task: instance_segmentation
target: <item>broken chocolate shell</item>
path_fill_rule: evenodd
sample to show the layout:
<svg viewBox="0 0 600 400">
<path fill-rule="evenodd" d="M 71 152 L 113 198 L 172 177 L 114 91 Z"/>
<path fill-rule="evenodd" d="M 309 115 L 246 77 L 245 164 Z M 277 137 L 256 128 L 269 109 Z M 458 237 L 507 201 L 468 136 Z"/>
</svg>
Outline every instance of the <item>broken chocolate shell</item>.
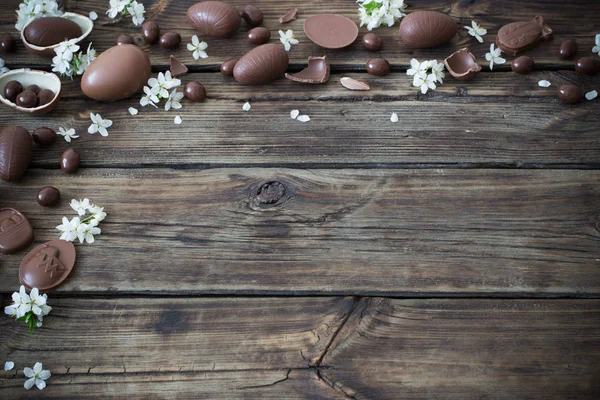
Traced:
<svg viewBox="0 0 600 400">
<path fill-rule="evenodd" d="M 433 48 L 441 45 L 451 40 L 456 34 L 458 29 L 455 20 L 445 14 L 433 11 L 417 11 L 411 13 L 402 19 L 399 30 L 400 37 L 407 47 L 420 49 L 425 48 Z"/>
<path fill-rule="evenodd" d="M 18 253 L 28 247 L 34 240 L 34 232 L 29 222 L 25 216 L 17 210 L 9 208 L 0 209 L 0 253 L 6 255 Z"/>
<path fill-rule="evenodd" d="M 10 182 L 15 181 L 21 178 L 25 172 L 31 160 L 33 143 L 31 136 L 27 130 L 20 126 L 10 126 L 0 131 L 0 178 L 5 181 Z"/>
<path fill-rule="evenodd" d="M 471 80 L 475 78 L 482 68 L 479 64 L 477 64 L 475 56 L 466 48 L 457 51 L 444 60 L 444 63 L 450 74 L 458 80 Z"/>
<path fill-rule="evenodd" d="M 26 34 L 30 25 L 39 24 L 39 21 L 48 18 L 59 18 L 71 21 L 80 27 L 81 32 L 80 36 L 73 38 L 75 44 L 77 44 L 84 40 L 92 31 L 94 22 L 84 15 L 68 12 L 59 17 L 49 17 L 36 19 L 32 19 L 27 23 L 26 23 L 21 32 L 21 38 L 28 51 L 40 56 L 50 58 L 54 57 L 56 54 L 54 50 L 59 46 L 63 39 L 56 43 L 49 45 L 37 45 L 28 41 Z M 53 38 L 52 41 L 56 41 L 57 34 L 52 34 Z"/>
<path fill-rule="evenodd" d="M 532 21 L 524 22 L 516 22 L 505 25 L 499 31 L 496 39 L 496 43 L 499 48 L 508 55 L 515 56 L 520 52 L 532 47 L 541 40 L 549 39 L 552 35 L 552 29 L 544 23 L 544 18 L 540 16 L 535 16 Z"/>
<path fill-rule="evenodd" d="M 27 69 L 16 69 L 0 75 L 0 88 L 5 88 L 8 83 L 12 81 L 18 81 L 23 87 L 27 88 L 32 85 L 36 85 L 43 89 L 50 89 L 54 94 L 53 99 L 48 103 L 32 108 L 27 108 L 19 106 L 16 102 L 16 97 L 14 102 L 4 96 L 4 90 L 0 94 L 0 101 L 10 107 L 16 110 L 27 114 L 36 115 L 40 115 L 45 114 L 51 111 L 59 104 L 62 85 L 59 77 L 53 73 L 42 71 Z"/>
<path fill-rule="evenodd" d="M 350 90 L 361 91 L 365 91 L 370 90 L 370 86 L 367 83 L 360 81 L 348 77 L 344 77 L 340 79 L 340 83 L 346 88 Z"/>
<path fill-rule="evenodd" d="M 298 10 L 297 8 L 293 8 L 285 14 L 279 18 L 279 23 L 281 24 L 288 23 L 294 20 L 296 20 L 297 16 Z"/>
<path fill-rule="evenodd" d="M 295 74 L 290 74 L 286 73 L 285 77 L 290 80 L 297 82 L 315 84 L 323 83 L 328 81 L 330 76 L 330 67 L 326 56 L 321 57 L 308 57 L 308 67 Z"/>
<path fill-rule="evenodd" d="M 36 247 L 24 258 L 19 267 L 19 276 L 20 282 L 30 289 L 34 288 L 38 288 L 40 292 L 46 292 L 55 288 L 64 282 L 71 273 L 74 267 L 76 259 L 76 251 L 73 243 L 62 240 L 52 240 Z"/>
<path fill-rule="evenodd" d="M 241 15 L 235 6 L 221 1 L 203 1 L 193 5 L 188 9 L 187 18 L 190 24 L 199 32 L 206 35 L 216 37 L 231 37 L 239 28 L 241 24 Z"/>
<path fill-rule="evenodd" d="M 335 14 L 319 14 L 308 18 L 304 22 L 304 30 L 307 36 L 311 41 L 320 46 L 327 49 L 340 49 L 349 46 L 357 39 L 358 33 L 358 27 L 356 23 L 344 16 Z"/>
<path fill-rule="evenodd" d="M 188 67 L 186 66 L 178 60 L 175 56 L 171 55 L 170 58 L 170 70 L 171 74 L 173 77 L 177 77 L 185 75 L 188 73 Z"/>
<path fill-rule="evenodd" d="M 253 85 L 266 84 L 276 79 L 284 74 L 288 66 L 289 62 L 288 54 L 280 44 L 269 43 L 259 46 L 249 51 L 235 64 L 233 72 L 234 79 L 240 83 Z"/>
</svg>

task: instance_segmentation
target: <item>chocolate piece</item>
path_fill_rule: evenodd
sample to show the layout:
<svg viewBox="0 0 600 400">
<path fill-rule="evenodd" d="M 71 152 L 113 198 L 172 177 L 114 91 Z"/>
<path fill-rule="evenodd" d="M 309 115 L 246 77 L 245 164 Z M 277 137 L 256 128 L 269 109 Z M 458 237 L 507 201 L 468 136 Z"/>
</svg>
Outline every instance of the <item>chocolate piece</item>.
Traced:
<svg viewBox="0 0 600 400">
<path fill-rule="evenodd" d="M 568 84 L 559 87 L 558 92 L 559 97 L 564 103 L 569 104 L 575 104 L 580 102 L 584 98 L 584 94 L 582 89 L 579 86 Z"/>
<path fill-rule="evenodd" d="M 54 45 L 66 40 L 74 39 L 80 37 L 83 33 L 81 27 L 76 23 L 68 19 L 59 17 L 46 17 L 42 18 L 38 18 L 25 27 L 24 36 L 28 43 L 40 47 L 45 47 Z"/>
<path fill-rule="evenodd" d="M 279 18 L 279 23 L 281 24 L 288 23 L 294 20 L 296 20 L 297 16 L 298 10 L 297 8 L 293 8 L 285 14 Z"/>
<path fill-rule="evenodd" d="M 370 51 L 380 51 L 383 47 L 383 41 L 380 36 L 374 33 L 367 33 L 363 38 L 362 40 L 364 47 L 368 49 Z"/>
<path fill-rule="evenodd" d="M 40 93 L 41 89 L 38 85 L 34 84 L 33 84 L 26 87 L 25 90 L 27 90 L 31 91 L 37 95 Z"/>
<path fill-rule="evenodd" d="M 115 45 L 130 44 L 134 44 L 134 41 L 132 37 L 126 34 L 119 34 L 115 41 Z"/>
<path fill-rule="evenodd" d="M 6 255 L 18 253 L 28 247 L 34 240 L 34 232 L 29 222 L 25 216 L 17 210 L 9 208 L 0 209 L 0 253 Z"/>
<path fill-rule="evenodd" d="M 55 93 L 48 89 L 42 89 L 38 95 L 38 106 L 43 106 L 52 102 L 52 101 L 55 97 Z"/>
<path fill-rule="evenodd" d="M 458 80 L 465 80 L 465 81 L 474 79 L 481 70 L 481 66 L 477 64 L 475 56 L 466 47 L 457 51 L 444 60 L 444 63 L 450 74 Z"/>
<path fill-rule="evenodd" d="M 303 83 L 318 84 L 323 83 L 328 81 L 330 76 L 330 66 L 326 56 L 321 57 L 308 57 L 308 66 L 300 72 L 295 74 L 285 74 L 285 77 L 290 80 Z"/>
<path fill-rule="evenodd" d="M 145 42 L 149 44 L 153 44 L 159 41 L 160 35 L 160 30 L 159 26 L 156 22 L 152 21 L 146 21 L 142 26 L 142 35 Z"/>
<path fill-rule="evenodd" d="M 340 79 L 340 83 L 346 88 L 350 90 L 359 91 L 365 91 L 370 90 L 370 86 L 367 83 L 360 81 L 348 77 L 344 77 Z"/>
<path fill-rule="evenodd" d="M 184 90 L 184 96 L 191 101 L 196 102 L 203 102 L 206 97 L 206 92 L 204 87 L 200 82 L 193 81 L 186 84 Z"/>
<path fill-rule="evenodd" d="M 11 126 L 4 129 L 0 132 L 0 178 L 5 181 L 17 181 L 25 172 L 31 159 L 32 149 L 32 139 L 28 131 L 22 127 L 18 126 Z"/>
<path fill-rule="evenodd" d="M 341 15 L 333 14 L 321 14 L 310 17 L 304 21 L 304 30 L 309 39 L 321 47 L 328 49 L 338 49 L 346 47 L 353 43 L 356 39 L 358 35 L 358 26 L 351 20 Z"/>
<path fill-rule="evenodd" d="M 16 42 L 14 38 L 8 33 L 1 35 L 0 38 L 0 51 L 2 52 L 6 52 L 6 53 L 15 51 L 16 47 Z"/>
<path fill-rule="evenodd" d="M 80 165 L 81 159 L 79 153 L 73 149 L 68 149 L 61 155 L 61 168 L 66 174 L 71 174 L 77 171 Z"/>
<path fill-rule="evenodd" d="M 189 23 L 199 32 L 208 36 L 221 37 L 230 37 L 238 30 L 241 24 L 241 17 L 236 7 L 227 3 L 219 1 L 204 1 L 195 4 L 188 9 L 187 16 Z"/>
<path fill-rule="evenodd" d="M 220 70 L 223 75 L 228 76 L 233 76 L 234 67 L 238 60 L 237 58 L 230 58 L 221 65 Z"/>
<path fill-rule="evenodd" d="M 178 60 L 175 56 L 171 55 L 170 58 L 170 70 L 171 74 L 173 77 L 177 77 L 182 76 L 188 73 L 188 67 L 186 66 Z"/>
<path fill-rule="evenodd" d="M 269 30 L 263 27 L 257 27 L 250 30 L 247 34 L 247 38 L 248 42 L 252 44 L 259 45 L 264 44 L 268 42 L 271 36 L 271 34 Z"/>
<path fill-rule="evenodd" d="M 182 39 L 180 34 L 176 32 L 166 32 L 161 36 L 160 41 L 160 46 L 164 48 L 171 49 L 175 49 L 179 47 Z"/>
<path fill-rule="evenodd" d="M 254 26 L 258 26 L 262 23 L 264 18 L 261 10 L 257 7 L 253 5 L 248 5 L 244 7 L 242 13 L 242 17 L 249 25 Z"/>
<path fill-rule="evenodd" d="M 57 205 L 60 200 L 60 192 L 57 188 L 50 186 L 46 186 L 39 191 L 37 196 L 37 200 L 38 204 L 44 207 L 49 207 Z"/>
<path fill-rule="evenodd" d="M 390 71 L 390 65 L 388 61 L 382 58 L 375 58 L 369 60 L 366 65 L 366 69 L 369 74 L 377 76 L 383 76 L 387 75 Z"/>
<path fill-rule="evenodd" d="M 577 52 L 578 48 L 577 42 L 573 39 L 569 39 L 569 40 L 564 41 L 560 46 L 558 50 L 558 57 L 561 59 L 566 60 L 574 58 Z"/>
<path fill-rule="evenodd" d="M 526 74 L 532 72 L 534 68 L 535 64 L 534 59 L 528 56 L 520 56 L 511 62 L 511 67 L 514 72 L 520 74 Z"/>
<path fill-rule="evenodd" d="M 34 288 L 38 288 L 40 292 L 47 292 L 57 287 L 64 282 L 71 273 L 75 264 L 76 258 L 76 251 L 73 243 L 62 240 L 52 240 L 36 247 L 24 258 L 19 267 L 19 278 L 22 284 L 30 289 Z"/>
<path fill-rule="evenodd" d="M 91 64 L 85 72 L 81 80 L 81 89 L 86 96 L 99 101 L 114 101 L 127 98 L 140 91 L 146 84 L 151 74 L 151 66 L 147 54 L 137 46 L 126 44 L 113 47 L 101 54 Z"/>
<path fill-rule="evenodd" d="M 399 30 L 400 37 L 406 46 L 412 48 L 433 48 L 441 45 L 451 40 L 457 34 L 457 24 L 452 18 L 445 14 L 433 11 L 416 11 L 408 15 L 402 19 Z"/>
<path fill-rule="evenodd" d="M 32 134 L 33 141 L 37 144 L 43 147 L 49 147 L 56 143 L 57 135 L 55 131 L 47 127 L 41 127 L 34 130 Z"/>
<path fill-rule="evenodd" d="M 7 83 L 4 88 L 4 97 L 10 101 L 14 103 L 16 102 L 17 95 L 21 93 L 23 91 L 23 87 L 20 82 L 14 80 Z"/>
<path fill-rule="evenodd" d="M 499 31 L 496 40 L 497 46 L 504 52 L 512 56 L 516 56 L 520 52 L 532 47 L 541 40 L 550 38 L 552 35 L 552 29 L 544 23 L 544 18 L 540 16 L 535 16 L 532 21 L 524 22 L 516 22 L 505 25 Z"/>
<path fill-rule="evenodd" d="M 575 64 L 576 71 L 585 74 L 589 75 L 593 75 L 600 72 L 600 58 L 596 57 L 583 57 L 578 60 Z"/>
<path fill-rule="evenodd" d="M 37 96 L 33 91 L 29 90 L 24 90 L 24 91 L 20 93 L 17 97 L 16 102 L 17 105 L 24 108 L 33 108 L 37 106 L 38 100 Z"/>
<path fill-rule="evenodd" d="M 255 48 L 246 53 L 235 65 L 233 74 L 236 81 L 243 84 L 259 85 L 268 83 L 284 74 L 288 66 L 289 62 L 288 54 L 281 45 L 272 43 L 262 45 Z"/>
</svg>

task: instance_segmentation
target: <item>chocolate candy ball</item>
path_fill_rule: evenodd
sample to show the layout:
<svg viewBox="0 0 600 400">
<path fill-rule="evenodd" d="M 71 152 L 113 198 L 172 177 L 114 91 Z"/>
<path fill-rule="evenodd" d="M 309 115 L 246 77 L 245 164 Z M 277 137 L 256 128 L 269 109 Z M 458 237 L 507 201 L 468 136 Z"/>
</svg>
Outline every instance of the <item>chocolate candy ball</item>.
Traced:
<svg viewBox="0 0 600 400">
<path fill-rule="evenodd" d="M 55 96 L 54 92 L 48 89 L 43 89 L 39 92 L 38 97 L 38 106 L 42 106 L 48 104 L 53 100 Z"/>
<path fill-rule="evenodd" d="M 194 102 L 201 102 L 205 100 L 206 96 L 206 92 L 204 86 L 198 82 L 193 81 L 186 84 L 184 91 L 184 96 L 188 99 Z"/>
<path fill-rule="evenodd" d="M 80 165 L 81 158 L 79 153 L 73 149 L 69 149 L 62 153 L 61 160 L 61 168 L 65 173 L 70 174 L 76 172 Z"/>
<path fill-rule="evenodd" d="M 8 100 L 12 102 L 16 102 L 17 95 L 21 93 L 23 91 L 23 87 L 20 82 L 14 80 L 7 83 L 4 88 L 4 97 Z"/>
<path fill-rule="evenodd" d="M 17 97 L 16 102 L 17 105 L 24 108 L 32 108 L 36 107 L 38 101 L 37 96 L 35 93 L 30 90 L 24 90 L 24 91 L 20 93 Z"/>
<path fill-rule="evenodd" d="M 600 58 L 596 57 L 584 57 L 580 59 L 575 63 L 575 68 L 577 72 L 583 73 L 589 75 L 593 75 L 600 72 Z"/>
<path fill-rule="evenodd" d="M 575 85 L 568 84 L 566 85 L 559 86 L 558 93 L 559 98 L 565 103 L 568 104 L 574 104 L 578 103 L 583 99 L 584 95 L 583 91 L 580 87 Z"/>
<path fill-rule="evenodd" d="M 372 75 L 379 76 L 384 76 L 388 74 L 390 70 L 390 65 L 388 61 L 382 58 L 376 58 L 368 61 L 366 65 L 367 72 Z"/>
<path fill-rule="evenodd" d="M 60 192 L 57 188 L 50 186 L 46 186 L 39 191 L 37 196 L 37 200 L 38 204 L 44 207 L 49 207 L 57 205 L 60 200 Z"/>
<path fill-rule="evenodd" d="M 57 135 L 55 131 L 47 127 L 41 127 L 34 130 L 32 134 L 33 141 L 37 144 L 43 147 L 47 147 L 51 146 L 55 143 L 57 139 Z"/>
<path fill-rule="evenodd" d="M 14 38 L 9 34 L 7 33 L 0 36 L 0 51 L 3 52 L 11 52 L 15 51 L 16 47 L 16 42 Z"/>
<path fill-rule="evenodd" d="M 574 58 L 577 52 L 578 48 L 577 42 L 575 40 L 571 39 L 563 42 L 560 46 L 558 50 L 558 57 L 561 59 L 565 60 Z"/>
<path fill-rule="evenodd" d="M 248 42 L 252 44 L 259 45 L 264 44 L 268 42 L 271 36 L 271 34 L 269 30 L 263 27 L 257 27 L 250 30 L 247 34 L 247 38 Z"/>
<path fill-rule="evenodd" d="M 367 33 L 363 38 L 362 42 L 365 47 L 366 48 L 371 51 L 380 51 L 383 47 L 383 41 L 377 34 L 373 33 Z"/>
<path fill-rule="evenodd" d="M 142 35 L 145 42 L 149 44 L 153 44 L 159 41 L 160 35 L 160 30 L 159 26 L 156 22 L 152 21 L 146 21 L 142 26 Z"/>
<path fill-rule="evenodd" d="M 511 67 L 514 72 L 520 74 L 526 74 L 531 72 L 534 68 L 535 64 L 534 59 L 528 56 L 520 56 L 511 62 Z"/>
<path fill-rule="evenodd" d="M 182 39 L 180 34 L 176 32 L 168 32 L 164 34 L 163 34 L 161 38 L 160 39 L 160 44 L 163 48 L 170 49 L 175 49 L 179 47 Z"/>
<path fill-rule="evenodd" d="M 40 93 L 41 89 L 38 85 L 32 84 L 25 88 L 25 90 L 28 90 L 34 92 L 37 96 Z"/>
<path fill-rule="evenodd" d="M 263 14 L 261 10 L 257 7 L 253 5 L 248 5 L 243 8 L 242 17 L 248 24 L 252 26 L 256 26 L 260 25 L 263 21 Z"/>
<path fill-rule="evenodd" d="M 221 65 L 220 70 L 223 75 L 228 76 L 233 76 L 233 72 L 236 62 L 237 64 L 238 59 L 236 58 L 230 58 Z"/>
<path fill-rule="evenodd" d="M 116 38 L 115 43 L 116 45 L 129 44 L 135 44 L 133 38 L 130 36 L 126 34 L 121 34 Z"/>
</svg>

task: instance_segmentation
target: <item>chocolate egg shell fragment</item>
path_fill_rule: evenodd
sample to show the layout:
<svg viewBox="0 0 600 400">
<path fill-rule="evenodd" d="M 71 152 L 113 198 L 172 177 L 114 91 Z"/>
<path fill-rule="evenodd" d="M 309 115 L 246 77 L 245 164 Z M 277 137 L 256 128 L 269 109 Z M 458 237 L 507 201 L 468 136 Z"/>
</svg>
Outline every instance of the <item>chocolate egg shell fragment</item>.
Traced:
<svg viewBox="0 0 600 400">
<path fill-rule="evenodd" d="M 59 104 L 62 84 L 60 79 L 55 74 L 43 71 L 39 71 L 27 69 L 16 69 L 0 75 L 0 88 L 3 88 L 0 98 L 1 102 L 14 109 L 21 112 L 34 115 L 38 115 L 47 113 L 51 111 Z M 29 94 L 19 102 L 18 97 L 24 91 L 38 92 L 42 94 L 43 103 L 34 107 L 25 107 L 25 105 L 30 106 L 33 101 L 33 97 Z M 12 95 L 18 89 L 18 85 L 11 82 L 16 82 L 25 89 L 13 99 L 6 97 L 7 94 Z M 5 90 L 10 82 L 14 86 L 8 93 Z M 35 99 L 35 104 L 38 104 L 39 94 Z"/>
<path fill-rule="evenodd" d="M 388 61 L 382 58 L 375 58 L 369 60 L 366 65 L 366 69 L 369 74 L 376 76 L 383 76 L 387 75 L 390 71 L 390 65 Z"/>
<path fill-rule="evenodd" d="M 22 127 L 18 126 L 10 126 L 0 131 L 0 178 L 5 181 L 9 182 L 18 180 L 25 172 L 31 159 L 32 151 L 32 139 L 28 131 Z"/>
<path fill-rule="evenodd" d="M 182 76 L 188 73 L 188 67 L 186 66 L 178 60 L 175 56 L 171 55 L 170 58 L 170 70 L 171 74 L 173 77 L 177 77 Z"/>
<path fill-rule="evenodd" d="M 219 1 L 204 1 L 195 4 L 188 9 L 187 16 L 189 23 L 199 32 L 206 35 L 216 37 L 230 37 L 238 30 L 241 24 L 241 17 L 239 12 L 233 5 Z"/>
<path fill-rule="evenodd" d="M 160 39 L 160 43 L 161 47 L 169 49 L 175 49 L 179 47 L 182 39 L 180 34 L 176 32 L 166 32 L 166 33 L 162 35 Z"/>
<path fill-rule="evenodd" d="M 132 37 L 126 34 L 119 34 L 115 41 L 115 45 L 130 44 L 134 44 L 134 41 Z"/>
<path fill-rule="evenodd" d="M 558 50 L 558 57 L 561 59 L 566 60 L 574 58 L 577 52 L 578 48 L 577 42 L 573 39 L 569 39 L 569 40 L 564 41 L 560 46 Z"/>
<path fill-rule="evenodd" d="M 600 58 L 596 57 L 585 57 L 580 59 L 575 63 L 575 67 L 576 71 L 585 74 L 589 75 L 593 75 L 600 72 Z"/>
<path fill-rule="evenodd" d="M 569 104 L 574 104 L 578 103 L 583 99 L 584 95 L 583 90 L 579 86 L 567 84 L 568 85 L 563 85 L 559 87 L 558 92 L 559 97 L 564 103 Z"/>
<path fill-rule="evenodd" d="M 250 30 L 247 34 L 247 38 L 248 42 L 252 44 L 259 45 L 264 44 L 268 42 L 271 36 L 271 34 L 269 30 L 263 27 L 257 27 Z"/>
<path fill-rule="evenodd" d="M 356 39 L 358 35 L 358 27 L 355 22 L 341 15 L 333 14 L 319 14 L 308 18 L 304 22 L 304 30 L 309 39 L 319 46 L 328 49 L 338 49 L 346 47 L 353 43 Z"/>
<path fill-rule="evenodd" d="M 201 102 L 205 100 L 206 96 L 206 92 L 204 86 L 198 82 L 193 81 L 186 84 L 184 91 L 184 96 L 191 101 L 196 102 Z"/>
<path fill-rule="evenodd" d="M 74 245 L 70 242 L 62 240 L 53 240 L 36 247 L 24 258 L 19 267 L 19 278 L 22 284 L 30 289 L 34 287 L 38 288 L 40 292 L 46 292 L 55 288 L 64 282 L 71 273 L 75 264 L 76 258 L 76 251 Z"/>
<path fill-rule="evenodd" d="M 346 88 L 350 90 L 359 91 L 366 91 L 370 90 L 370 86 L 365 82 L 360 81 L 347 77 L 343 77 L 340 79 L 340 83 Z"/>
<path fill-rule="evenodd" d="M 271 43 L 262 45 L 255 48 L 246 53 L 235 65 L 233 74 L 236 81 L 243 84 L 257 85 L 271 82 L 284 74 L 288 66 L 289 62 L 288 54 L 281 45 Z"/>
<path fill-rule="evenodd" d="M 46 186 L 39 191 L 37 196 L 37 200 L 38 204 L 44 207 L 51 207 L 57 205 L 60 200 L 60 192 L 57 188 L 50 186 Z"/>
<path fill-rule="evenodd" d="M 477 64 L 475 56 L 466 48 L 459 50 L 444 60 L 444 63 L 450 74 L 458 80 L 463 80 L 465 81 L 474 79 L 481 70 L 481 66 Z"/>
<path fill-rule="evenodd" d="M 220 68 L 221 73 L 226 76 L 233 76 L 233 73 L 235 65 L 238 61 L 238 59 L 236 58 L 230 58 L 223 63 Z"/>
<path fill-rule="evenodd" d="M 41 127 L 34 130 L 32 134 L 33 142 L 43 147 L 49 147 L 55 144 L 57 139 L 57 135 L 55 131 L 47 127 Z"/>
<path fill-rule="evenodd" d="M 9 81 L 4 87 L 4 97 L 12 102 L 16 102 L 17 95 L 21 93 L 23 91 L 23 87 L 20 82 L 16 81 Z"/>
<path fill-rule="evenodd" d="M 80 166 L 81 158 L 79 153 L 73 149 L 69 149 L 62 153 L 61 160 L 61 168 L 66 174 L 71 174 L 77 171 Z"/>
<path fill-rule="evenodd" d="M 14 38 L 8 33 L 1 35 L 0 38 L 0 51 L 3 52 L 7 53 L 15 51 L 16 47 L 16 42 Z"/>
<path fill-rule="evenodd" d="M 526 74 L 532 72 L 535 66 L 534 59 L 528 56 L 520 56 L 511 62 L 511 67 L 514 72 L 520 74 Z"/>
<path fill-rule="evenodd" d="M 505 25 L 499 31 L 496 40 L 497 46 L 504 52 L 512 56 L 516 56 L 520 52 L 532 47 L 541 40 L 550 38 L 552 35 L 552 29 L 544 23 L 544 18 L 540 16 L 535 16 L 532 21 L 524 22 L 516 22 Z"/>
<path fill-rule="evenodd" d="M 383 47 L 383 41 L 380 36 L 374 33 L 367 33 L 363 38 L 362 42 L 366 49 L 370 51 L 380 51 Z"/>
<path fill-rule="evenodd" d="M 290 80 L 303 83 L 318 84 L 323 83 L 328 81 L 330 76 L 330 66 L 325 55 L 324 57 L 308 57 L 308 67 L 296 74 L 285 74 L 285 77 Z"/>
<path fill-rule="evenodd" d="M 279 18 L 279 23 L 282 24 L 288 23 L 294 20 L 296 20 L 297 16 L 298 10 L 297 8 L 294 8 L 290 10 L 285 14 Z"/>
<path fill-rule="evenodd" d="M 258 26 L 262 23 L 264 18 L 261 10 L 257 7 L 253 5 L 248 5 L 244 7 L 242 13 L 242 17 L 249 25 L 254 26 Z"/>
<path fill-rule="evenodd" d="M 94 60 L 85 72 L 81 81 L 81 88 L 84 94 L 90 98 L 100 101 L 114 101 L 127 98 L 140 91 L 147 82 L 151 74 L 151 66 L 147 54 L 137 46 L 125 44 L 108 49 Z"/>
<path fill-rule="evenodd" d="M 59 17 L 47 17 L 36 19 L 23 30 L 28 43 L 41 47 L 45 47 L 57 44 L 63 41 L 77 38 L 83 34 L 80 26 L 71 20 Z"/>
<path fill-rule="evenodd" d="M 34 232 L 29 222 L 25 216 L 17 210 L 9 208 L 0 209 L 0 253 L 6 255 L 18 253 L 28 247 L 34 240 Z"/>
<path fill-rule="evenodd" d="M 412 48 L 433 48 L 441 45 L 451 40 L 457 34 L 457 24 L 452 18 L 445 14 L 433 11 L 416 11 L 408 15 L 402 19 L 399 30 L 400 37 L 406 46 Z"/>
<path fill-rule="evenodd" d="M 142 35 L 145 42 L 149 44 L 153 44 L 159 41 L 160 35 L 160 30 L 159 26 L 156 22 L 152 21 L 146 21 L 142 26 Z"/>
</svg>

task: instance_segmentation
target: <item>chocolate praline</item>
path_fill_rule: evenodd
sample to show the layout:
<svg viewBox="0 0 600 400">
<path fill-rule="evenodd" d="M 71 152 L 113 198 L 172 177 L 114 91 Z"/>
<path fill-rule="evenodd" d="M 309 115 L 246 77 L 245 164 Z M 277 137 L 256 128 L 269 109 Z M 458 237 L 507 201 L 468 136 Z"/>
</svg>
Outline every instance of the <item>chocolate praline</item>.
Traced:
<svg viewBox="0 0 600 400">
<path fill-rule="evenodd" d="M 511 68 L 515 73 L 522 74 L 526 74 L 532 72 L 535 66 L 535 62 L 534 59 L 528 56 L 521 56 L 513 60 L 511 64 Z"/>
<path fill-rule="evenodd" d="M 68 277 L 71 273 L 75 264 L 76 258 L 76 253 L 75 248 L 72 242 L 61 240 L 52 240 L 36 247 L 24 258 L 19 267 L 19 281 L 29 289 L 36 287 L 41 292 L 47 292 L 61 285 Z"/>
<path fill-rule="evenodd" d="M 32 132 L 32 137 L 34 142 L 39 145 L 43 147 L 47 147 L 51 146 L 55 143 L 57 139 L 57 135 L 55 131 L 47 127 L 39 127 Z"/>
<path fill-rule="evenodd" d="M 578 60 L 575 64 L 575 68 L 577 72 L 583 73 L 589 75 L 593 75 L 600 72 L 600 58 L 596 57 L 583 57 Z"/>
<path fill-rule="evenodd" d="M 55 96 L 54 92 L 48 89 L 43 89 L 39 92 L 38 97 L 38 106 L 42 106 L 48 104 L 53 100 Z"/>
<path fill-rule="evenodd" d="M 268 42 L 271 36 L 271 34 L 269 30 L 263 27 L 257 27 L 250 30 L 247 34 L 247 39 L 250 44 L 260 45 Z"/>
<path fill-rule="evenodd" d="M 185 97 L 191 101 L 196 102 L 201 102 L 205 100 L 206 96 L 206 92 L 204 87 L 201 83 L 194 81 L 190 81 L 192 82 L 187 83 L 185 87 L 184 92 Z"/>
<path fill-rule="evenodd" d="M 17 97 L 16 102 L 17 105 L 24 108 L 33 108 L 37 106 L 37 102 L 38 102 L 37 96 L 33 91 L 29 90 L 24 90 L 24 91 L 20 93 Z"/>
<path fill-rule="evenodd" d="M 29 90 L 33 92 L 37 95 L 38 95 L 41 90 L 42 89 L 38 86 L 39 85 L 33 84 L 26 87 L 25 90 Z"/>
<path fill-rule="evenodd" d="M 151 44 L 158 42 L 160 35 L 160 30 L 159 26 L 156 22 L 152 21 L 146 21 L 142 26 L 142 34 L 143 38 L 146 43 Z"/>
<path fill-rule="evenodd" d="M 379 76 L 384 76 L 388 74 L 390 70 L 390 65 L 388 61 L 382 58 L 375 58 L 368 61 L 366 65 L 367 72 L 372 75 Z"/>
<path fill-rule="evenodd" d="M 362 40 L 363 44 L 367 50 L 372 51 L 380 51 L 383 47 L 383 41 L 380 36 L 374 33 L 367 33 L 363 38 Z"/>
<path fill-rule="evenodd" d="M 69 149 L 62 153 L 61 160 L 61 168 L 65 173 L 70 174 L 76 172 L 80 165 L 81 158 L 79 153 L 73 149 Z"/>
<path fill-rule="evenodd" d="M 242 17 L 248 24 L 252 26 L 256 26 L 260 25 L 263 21 L 263 14 L 261 10 L 257 7 L 253 5 L 248 5 L 244 7 L 242 13 Z"/>
<path fill-rule="evenodd" d="M 226 76 L 231 76 L 233 75 L 234 67 L 238 60 L 237 58 L 230 58 L 223 63 L 220 68 L 221 73 Z"/>
<path fill-rule="evenodd" d="M 16 42 L 14 38 L 8 33 L 1 35 L 0 38 L 0 51 L 8 53 L 8 52 L 12 52 L 15 50 L 16 46 Z"/>
<path fill-rule="evenodd" d="M 558 50 L 558 57 L 561 59 L 565 60 L 574 58 L 577 52 L 578 48 L 577 42 L 573 39 L 569 39 L 561 43 L 561 44 Z"/>
<path fill-rule="evenodd" d="M 115 41 L 115 45 L 130 44 L 134 44 L 134 41 L 132 37 L 126 34 L 119 34 Z"/>
<path fill-rule="evenodd" d="M 176 32 L 165 32 L 160 39 L 160 43 L 161 47 L 169 49 L 174 49 L 179 47 L 182 39 L 180 34 Z"/>
<path fill-rule="evenodd" d="M 569 104 L 576 104 L 580 102 L 584 97 L 583 91 L 580 87 L 575 85 L 567 84 L 568 85 L 563 85 L 559 87 L 558 92 L 559 97 L 564 103 Z"/>
<path fill-rule="evenodd" d="M 7 83 L 4 88 L 4 97 L 8 100 L 14 103 L 16 102 L 16 99 L 18 95 L 19 94 L 23 91 L 23 87 L 21 83 L 17 81 L 14 80 Z"/>
<path fill-rule="evenodd" d="M 60 192 L 57 188 L 50 186 L 46 186 L 39 191 L 37 196 L 37 200 L 38 204 L 44 207 L 51 207 L 57 205 L 60 200 Z"/>
</svg>

